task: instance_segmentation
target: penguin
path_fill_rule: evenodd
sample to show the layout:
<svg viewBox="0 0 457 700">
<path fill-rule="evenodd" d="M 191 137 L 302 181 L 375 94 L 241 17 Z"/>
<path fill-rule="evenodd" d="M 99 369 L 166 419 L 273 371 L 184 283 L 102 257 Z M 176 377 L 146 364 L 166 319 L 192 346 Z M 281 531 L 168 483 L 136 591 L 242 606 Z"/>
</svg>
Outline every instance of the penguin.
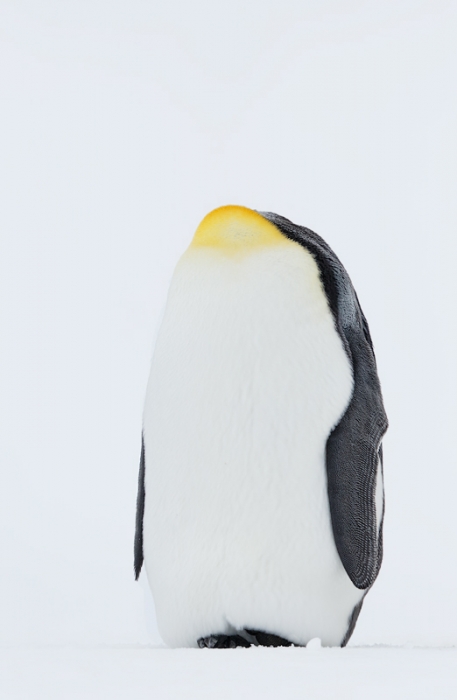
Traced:
<svg viewBox="0 0 457 700">
<path fill-rule="evenodd" d="M 388 427 L 369 327 L 347 272 L 329 245 L 317 234 L 274 213 L 260 212 L 241 206 L 223 206 L 206 215 L 174 271 L 152 361 L 144 409 L 133 568 L 137 579 L 144 561 L 155 604 L 159 631 L 166 644 L 172 647 L 232 648 L 252 646 L 303 646 L 318 636 L 323 646 L 345 646 L 353 631 L 365 597 L 382 566 L 384 503 L 382 439 Z"/>
</svg>

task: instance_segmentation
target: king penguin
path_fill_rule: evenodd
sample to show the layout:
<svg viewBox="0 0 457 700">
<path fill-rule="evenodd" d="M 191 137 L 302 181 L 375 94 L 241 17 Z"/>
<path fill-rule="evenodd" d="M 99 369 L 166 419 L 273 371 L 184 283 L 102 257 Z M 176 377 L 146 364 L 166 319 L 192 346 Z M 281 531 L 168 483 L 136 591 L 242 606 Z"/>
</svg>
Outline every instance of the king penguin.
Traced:
<svg viewBox="0 0 457 700">
<path fill-rule="evenodd" d="M 145 401 L 135 537 L 135 573 L 137 579 L 144 561 L 156 608 L 158 627 L 163 640 L 171 647 L 303 646 L 318 636 L 324 646 L 344 646 L 352 634 L 365 596 L 377 577 L 381 565 L 384 498 L 381 442 L 387 423 L 369 329 L 350 278 L 336 255 L 320 236 L 273 213 L 262 213 L 239 206 L 224 206 L 206 215 L 174 272 L 154 352 Z"/>
</svg>

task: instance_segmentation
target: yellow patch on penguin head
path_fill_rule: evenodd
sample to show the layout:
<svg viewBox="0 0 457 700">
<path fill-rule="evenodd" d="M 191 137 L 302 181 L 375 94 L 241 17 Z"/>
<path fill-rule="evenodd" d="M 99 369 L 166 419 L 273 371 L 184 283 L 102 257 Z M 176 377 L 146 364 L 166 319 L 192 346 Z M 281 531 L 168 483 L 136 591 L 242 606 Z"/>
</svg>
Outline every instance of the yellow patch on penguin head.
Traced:
<svg viewBox="0 0 457 700">
<path fill-rule="evenodd" d="M 191 243 L 191 248 L 198 247 L 211 247 L 228 254 L 248 253 L 257 248 L 274 245 L 284 245 L 290 241 L 279 231 L 277 227 L 257 212 L 243 206 L 228 205 L 213 210 L 204 218 L 198 227 Z"/>
</svg>

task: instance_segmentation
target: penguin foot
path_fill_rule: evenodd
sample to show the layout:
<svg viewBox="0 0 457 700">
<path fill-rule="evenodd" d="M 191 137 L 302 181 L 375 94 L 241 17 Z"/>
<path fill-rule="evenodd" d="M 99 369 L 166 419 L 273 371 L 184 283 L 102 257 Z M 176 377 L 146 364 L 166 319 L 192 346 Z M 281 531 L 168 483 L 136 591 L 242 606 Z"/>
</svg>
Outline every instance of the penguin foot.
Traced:
<svg viewBox="0 0 457 700">
<path fill-rule="evenodd" d="M 251 646 L 250 642 L 239 635 L 232 635 L 232 636 L 220 634 L 221 635 L 212 635 L 200 638 L 197 641 L 199 648 L 232 648 L 243 647 L 247 648 Z"/>
<path fill-rule="evenodd" d="M 250 635 L 254 637 L 260 646 L 275 647 L 286 646 L 284 647 L 292 646 L 292 642 L 289 641 L 277 635 L 272 634 L 255 630 L 245 630 Z"/>
</svg>

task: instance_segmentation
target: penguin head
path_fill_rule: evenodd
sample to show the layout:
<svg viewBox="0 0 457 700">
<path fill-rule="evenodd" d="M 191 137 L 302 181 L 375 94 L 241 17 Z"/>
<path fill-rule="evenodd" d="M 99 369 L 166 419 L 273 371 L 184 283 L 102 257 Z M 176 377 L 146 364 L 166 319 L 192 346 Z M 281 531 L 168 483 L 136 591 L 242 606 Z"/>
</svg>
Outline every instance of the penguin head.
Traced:
<svg viewBox="0 0 457 700">
<path fill-rule="evenodd" d="M 227 255 L 237 255 L 249 253 L 259 249 L 271 246 L 286 245 L 291 242 L 277 229 L 277 227 L 257 212 L 243 206 L 229 205 L 214 209 L 204 218 L 198 227 L 191 243 L 190 249 L 211 248 Z"/>
</svg>

